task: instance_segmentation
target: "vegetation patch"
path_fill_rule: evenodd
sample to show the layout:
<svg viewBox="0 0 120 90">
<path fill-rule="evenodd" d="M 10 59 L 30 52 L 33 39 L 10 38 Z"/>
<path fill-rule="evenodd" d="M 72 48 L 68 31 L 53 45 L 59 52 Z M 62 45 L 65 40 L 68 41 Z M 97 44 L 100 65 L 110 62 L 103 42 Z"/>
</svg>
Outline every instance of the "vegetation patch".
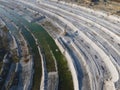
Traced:
<svg viewBox="0 0 120 90">
<path fill-rule="evenodd" d="M 53 60 L 52 55 L 50 52 L 50 49 L 53 53 L 53 55 L 54 55 L 57 62 L 59 77 L 59 84 L 58 89 L 61 90 L 73 90 L 73 86 L 72 77 L 70 72 L 68 68 L 67 62 L 65 58 L 62 54 L 52 38 L 50 36 L 43 28 L 38 25 L 34 23 L 33 23 L 29 25 L 30 30 L 32 31 L 34 35 L 38 40 L 38 41 L 43 49 L 44 49 L 46 57 L 48 58 L 46 59 L 50 61 L 47 61 L 48 65 L 47 63 L 47 69 L 51 69 L 50 70 L 55 68 L 54 61 L 53 62 L 52 58 Z"/>
</svg>

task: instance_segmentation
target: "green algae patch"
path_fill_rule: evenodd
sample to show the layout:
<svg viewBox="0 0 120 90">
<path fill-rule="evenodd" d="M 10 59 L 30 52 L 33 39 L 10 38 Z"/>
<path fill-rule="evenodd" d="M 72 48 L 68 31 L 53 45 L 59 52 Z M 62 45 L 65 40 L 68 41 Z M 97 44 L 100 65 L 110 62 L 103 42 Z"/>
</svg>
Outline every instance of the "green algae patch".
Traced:
<svg viewBox="0 0 120 90">
<path fill-rule="evenodd" d="M 61 90 L 74 90 L 73 87 L 73 83 L 72 79 L 71 72 L 70 72 L 68 67 L 66 58 L 64 57 L 57 46 L 55 42 L 52 38 L 44 29 L 45 28 L 43 28 L 39 25 L 35 23 L 31 23 L 29 26 L 29 28 L 34 35 L 37 39 L 41 47 L 43 48 L 47 59 L 46 60 L 46 64 L 48 72 L 50 71 L 54 71 L 55 70 L 55 66 L 52 55 L 50 52 L 51 51 L 52 51 L 57 63 L 59 78 L 59 82 L 58 89 Z"/>
</svg>

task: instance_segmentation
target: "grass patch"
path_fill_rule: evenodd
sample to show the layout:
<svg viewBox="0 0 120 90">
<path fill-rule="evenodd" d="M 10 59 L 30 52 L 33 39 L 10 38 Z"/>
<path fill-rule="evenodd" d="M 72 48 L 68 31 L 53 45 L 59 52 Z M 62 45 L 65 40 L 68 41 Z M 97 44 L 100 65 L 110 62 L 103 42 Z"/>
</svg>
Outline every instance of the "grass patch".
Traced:
<svg viewBox="0 0 120 90">
<path fill-rule="evenodd" d="M 48 41 L 52 42 L 50 41 L 52 40 L 48 40 L 49 38 L 48 34 L 44 33 L 45 30 L 43 30 L 44 29 L 39 26 L 35 24 L 31 24 L 29 27 L 31 31 L 32 30 L 33 33 L 38 40 L 39 43 L 42 49 L 44 50 L 46 59 L 46 64 L 47 70 L 48 72 L 55 71 L 55 65 L 54 60 L 50 51 L 51 48 L 48 42 Z M 39 31 L 41 31 L 42 29 L 42 32 Z"/>
<path fill-rule="evenodd" d="M 34 23 L 32 23 L 29 27 L 30 29 L 38 40 L 38 41 L 44 50 L 47 58 L 49 59 L 47 66 L 47 70 L 49 67 L 50 69 L 53 68 L 54 63 L 52 59 L 51 61 L 52 57 L 52 55 L 49 50 L 51 49 L 56 59 L 58 67 L 59 79 L 59 84 L 58 89 L 61 90 L 73 90 L 73 83 L 71 74 L 68 68 L 66 59 L 65 58 L 62 54 L 52 38 L 50 36 L 43 28 L 38 25 Z M 58 51 L 55 50 L 57 49 Z"/>
</svg>

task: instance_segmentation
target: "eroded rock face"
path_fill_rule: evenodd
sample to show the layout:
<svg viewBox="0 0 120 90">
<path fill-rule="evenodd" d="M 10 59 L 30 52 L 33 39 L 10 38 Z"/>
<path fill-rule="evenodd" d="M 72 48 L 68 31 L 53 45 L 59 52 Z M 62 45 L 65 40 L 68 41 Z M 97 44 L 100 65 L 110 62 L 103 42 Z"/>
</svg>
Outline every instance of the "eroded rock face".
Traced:
<svg viewBox="0 0 120 90">
<path fill-rule="evenodd" d="M 108 80 L 109 81 L 104 81 L 104 85 L 103 90 L 115 90 L 115 88 L 114 83 Z"/>
</svg>

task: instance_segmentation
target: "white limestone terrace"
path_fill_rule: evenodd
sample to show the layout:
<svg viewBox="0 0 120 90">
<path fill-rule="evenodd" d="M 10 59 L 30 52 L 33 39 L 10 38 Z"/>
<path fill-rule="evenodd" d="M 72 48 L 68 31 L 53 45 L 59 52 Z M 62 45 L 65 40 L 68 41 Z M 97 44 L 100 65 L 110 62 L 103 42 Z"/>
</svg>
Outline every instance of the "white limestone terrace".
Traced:
<svg viewBox="0 0 120 90">
<path fill-rule="evenodd" d="M 19 68 L 21 73 L 20 74 L 19 81 L 18 85 L 17 90 L 28 90 L 32 88 L 33 75 L 34 71 L 33 66 L 33 57 L 34 56 L 30 55 L 29 51 L 28 44 L 21 32 L 22 31 L 19 32 L 20 38 L 19 39 L 20 45 L 22 52 L 21 51 L 22 57 L 19 63 Z"/>
<path fill-rule="evenodd" d="M 89 35 L 87 35 L 81 30 L 73 24 L 73 20 L 67 19 L 65 16 L 69 17 L 73 19 L 78 18 L 76 19 L 81 19 L 82 21 L 86 21 L 86 22 L 91 24 L 97 28 L 98 28 L 105 32 L 107 36 L 108 35 L 111 36 L 113 38 L 114 42 L 119 43 L 120 37 L 113 32 L 113 30 L 110 30 L 106 27 L 100 24 L 101 22 L 102 21 L 97 22 L 93 21 L 94 20 L 88 18 L 85 16 L 77 15 L 76 13 L 72 12 L 72 13 L 68 10 L 62 10 L 59 8 L 55 8 L 58 6 L 52 5 L 51 5 L 47 2 L 43 1 L 45 2 L 40 2 L 40 5 L 42 5 L 46 8 L 43 9 L 43 8 L 39 6 L 39 4 L 36 5 L 28 2 L 22 1 L 21 2 L 27 5 L 31 5 L 30 6 L 36 9 L 38 9 L 43 12 L 45 13 L 43 14 L 47 14 L 48 18 L 50 16 L 48 15 L 53 16 L 57 18 L 63 22 L 65 25 L 66 23 L 68 27 L 74 31 L 72 32 L 74 32 L 78 31 L 78 35 L 91 47 L 98 53 L 101 58 L 101 62 L 102 60 L 106 67 L 106 70 L 110 73 L 110 77 L 108 77 L 108 81 L 106 82 L 105 80 L 105 88 L 110 89 L 108 90 L 113 90 L 115 89 L 114 84 L 114 83 L 118 81 L 119 77 L 119 74 L 117 69 L 115 65 L 111 60 L 111 59 L 108 54 L 106 54 L 104 50 L 99 47 L 96 43 L 91 40 L 92 39 L 87 36 Z M 106 19 L 109 19 L 111 26 L 109 26 L 113 28 L 113 29 L 120 26 L 119 25 L 119 18 L 114 16 L 110 16 L 110 17 Z M 86 13 L 86 11 L 90 12 L 91 11 L 88 9 L 84 9 L 81 7 L 83 11 L 82 12 Z M 118 23 L 115 25 L 110 21 L 117 21 Z M 101 13 L 98 13 L 97 11 L 97 15 L 101 15 Z M 65 12 L 61 14 L 59 12 Z M 100 17 L 96 16 L 94 17 L 98 18 Z M 105 16 L 103 13 L 102 14 L 102 16 Z M 90 13 L 89 13 L 89 15 L 93 15 Z M 107 85 L 110 85 L 108 88 Z M 118 32 L 119 32 L 119 28 L 118 28 Z M 119 49 L 117 52 L 119 53 Z M 102 19 L 107 18 L 105 17 Z M 117 62 L 119 60 L 118 58 Z M 49 9 L 45 9 L 47 8 L 48 8 Z M 96 12 L 94 12 L 95 13 L 96 15 Z M 109 43 L 112 45 L 110 42 Z M 110 82 L 109 84 L 107 83 Z M 52 10 L 53 8 L 53 12 Z M 64 4 L 63 5 L 64 7 Z M 55 10 L 57 11 L 54 11 Z M 110 88 L 111 87 L 113 88 Z"/>
<path fill-rule="evenodd" d="M 22 72 L 20 73 L 19 74 L 20 77 L 19 78 L 18 86 L 16 85 L 17 86 L 12 85 L 14 86 L 11 86 L 10 90 L 17 90 L 15 89 L 20 90 L 30 90 L 32 85 L 33 71 L 33 59 L 32 55 L 29 55 L 28 45 L 27 42 L 23 36 L 21 32 L 17 32 L 19 33 L 18 37 L 20 37 L 16 39 L 16 36 L 15 38 L 16 34 L 15 36 L 13 36 L 13 32 L 9 31 L 9 32 L 11 36 L 10 43 L 9 41 L 10 50 L 16 50 L 18 56 L 18 51 L 21 55 L 22 53 L 22 58 L 19 63 L 15 64 L 16 63 L 13 63 L 8 74 L 8 76 L 5 82 L 5 86 L 9 86 L 9 83 L 10 85 L 12 81 L 10 81 L 12 74 L 13 72 L 17 73 L 16 72 L 18 73 L 18 69 Z M 12 22 L 12 23 L 17 30 L 19 28 L 15 25 L 16 24 Z M 7 25 L 7 19 L 5 22 L 6 27 L 8 28 Z M 28 55 L 27 57 L 25 56 Z M 24 61 L 27 60 L 26 62 Z M 19 45 L 18 43 L 19 41 Z"/>
<path fill-rule="evenodd" d="M 34 2 L 28 2 L 28 0 L 24 1 L 21 0 L 20 2 L 25 5 L 28 6 L 32 7 L 34 10 L 39 12 L 45 15 L 49 18 L 51 18 L 52 17 L 51 21 L 56 22 L 63 30 L 60 31 L 64 31 L 64 26 L 62 25 L 67 25 L 66 31 L 70 35 L 65 38 L 67 36 L 57 35 L 63 38 L 66 45 L 68 47 L 72 46 L 73 47 L 75 51 L 73 52 L 77 58 L 78 56 L 82 57 L 83 63 L 79 64 L 84 64 L 89 77 L 91 88 L 91 90 L 100 90 L 103 86 L 104 90 L 118 90 L 120 89 L 119 85 L 120 81 L 119 75 L 120 76 L 120 27 L 120 19 L 118 16 L 114 16 L 110 15 L 107 18 L 107 13 L 99 11 L 96 11 L 83 7 L 70 4 L 61 2 L 59 3 L 48 1 L 41 1 L 38 3 Z M 79 78 L 74 75 L 77 72 L 73 71 L 75 72 L 72 75 L 74 83 L 74 88 L 75 90 L 79 90 L 79 86 L 75 87 L 75 85 L 79 85 L 78 82 Z M 74 65 L 74 70 L 75 70 L 76 66 L 77 66 L 73 61 L 71 65 Z M 62 52 L 64 52 L 64 47 L 58 46 L 62 48 Z M 65 55 L 66 57 L 70 59 L 71 58 L 67 56 L 69 55 Z M 59 20 L 54 19 L 52 18 L 57 18 Z M 113 84 L 118 83 L 116 86 Z M 72 68 L 69 69 L 72 71 Z M 97 74 L 98 76 L 98 81 L 97 78 Z M 102 24 L 104 21 L 104 25 Z M 76 59 L 71 59 L 74 60 Z M 87 89 L 82 89 L 85 90 Z"/>
<path fill-rule="evenodd" d="M 33 57 L 31 56 L 26 57 L 28 58 L 22 58 L 20 62 L 20 66 L 21 70 L 19 81 L 18 85 L 17 90 L 30 90 L 32 85 L 33 73 L 34 72 L 33 69 Z M 30 59 L 29 60 L 27 63 L 23 61 L 26 59 Z M 21 69 L 21 67 L 22 67 L 22 68 Z"/>
</svg>

